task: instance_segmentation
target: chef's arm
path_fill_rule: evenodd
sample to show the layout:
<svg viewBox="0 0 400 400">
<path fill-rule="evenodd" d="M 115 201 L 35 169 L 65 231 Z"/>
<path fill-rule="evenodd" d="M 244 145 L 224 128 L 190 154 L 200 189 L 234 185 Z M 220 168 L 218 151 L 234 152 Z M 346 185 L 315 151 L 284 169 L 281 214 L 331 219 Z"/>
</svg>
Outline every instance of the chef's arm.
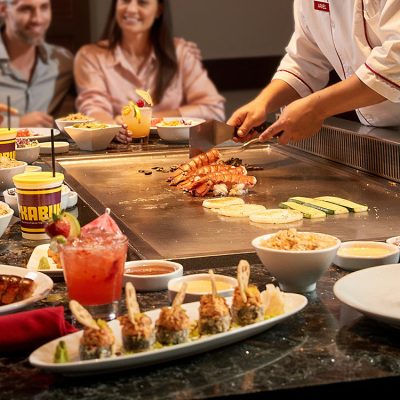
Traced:
<svg viewBox="0 0 400 400">
<path fill-rule="evenodd" d="M 267 128 L 260 136 L 260 141 L 264 141 L 280 133 L 279 142 L 286 145 L 290 140 L 295 141 L 307 138 L 318 132 L 326 118 L 337 114 L 371 105 L 379 103 L 386 99 L 363 83 L 355 74 L 353 76 L 341 82 L 320 90 L 301 99 L 296 100 L 286 106 L 280 115 L 279 119 Z"/>
<path fill-rule="evenodd" d="M 338 83 L 316 92 L 308 96 L 308 100 L 318 113 L 324 119 L 334 115 L 349 111 L 379 103 L 387 99 L 370 88 L 365 84 L 355 75 Z"/>
</svg>

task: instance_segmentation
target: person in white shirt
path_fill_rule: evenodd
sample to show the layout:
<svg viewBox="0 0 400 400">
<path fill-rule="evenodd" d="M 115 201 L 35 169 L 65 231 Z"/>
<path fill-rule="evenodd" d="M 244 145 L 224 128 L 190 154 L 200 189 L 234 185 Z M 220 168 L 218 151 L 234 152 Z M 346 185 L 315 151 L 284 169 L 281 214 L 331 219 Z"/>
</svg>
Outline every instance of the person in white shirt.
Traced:
<svg viewBox="0 0 400 400">
<path fill-rule="evenodd" d="M 238 127 L 238 141 L 246 141 L 255 135 L 251 129 L 264 122 L 267 114 L 285 106 L 278 120 L 267 128 L 260 136 L 260 141 L 264 141 L 282 132 L 278 142 L 283 144 L 309 137 L 318 132 L 326 118 L 347 111 L 356 110 L 360 123 L 371 126 L 396 126 L 400 124 L 400 0 L 357 0 L 335 1 L 294 0 L 295 29 L 279 67 L 272 80 L 254 100 L 235 111 L 229 119 L 228 124 Z M 342 82 L 326 87 L 332 68 L 339 76 Z"/>
</svg>

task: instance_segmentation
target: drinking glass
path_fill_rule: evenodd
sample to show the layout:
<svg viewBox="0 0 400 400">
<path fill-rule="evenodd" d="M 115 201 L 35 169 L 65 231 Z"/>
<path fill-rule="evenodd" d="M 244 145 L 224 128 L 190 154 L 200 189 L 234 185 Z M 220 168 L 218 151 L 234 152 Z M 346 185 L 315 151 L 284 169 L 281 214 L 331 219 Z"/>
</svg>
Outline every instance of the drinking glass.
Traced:
<svg viewBox="0 0 400 400">
<path fill-rule="evenodd" d="M 85 307 L 95 319 L 100 318 L 106 320 L 114 319 L 118 314 L 119 301 L 121 297 L 123 273 L 126 259 L 128 242 L 125 235 L 109 233 L 97 229 L 60 246 L 60 259 L 70 300 L 74 299 Z"/>
<path fill-rule="evenodd" d="M 139 107 L 140 117 L 136 116 L 133 110 L 127 114 L 122 114 L 122 119 L 127 126 L 132 138 L 141 138 L 149 136 L 151 124 L 152 112 L 152 107 Z"/>
</svg>

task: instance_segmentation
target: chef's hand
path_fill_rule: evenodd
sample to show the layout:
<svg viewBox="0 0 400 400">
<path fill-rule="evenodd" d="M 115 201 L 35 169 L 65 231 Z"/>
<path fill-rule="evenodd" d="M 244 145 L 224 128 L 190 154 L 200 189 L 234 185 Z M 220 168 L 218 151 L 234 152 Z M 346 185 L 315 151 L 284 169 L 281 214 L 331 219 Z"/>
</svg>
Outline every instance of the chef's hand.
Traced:
<svg viewBox="0 0 400 400">
<path fill-rule="evenodd" d="M 310 137 L 318 132 L 322 125 L 324 120 L 320 112 L 317 111 L 312 102 L 307 96 L 305 98 L 297 100 L 293 102 L 284 108 L 278 120 L 267 128 L 260 136 L 260 141 L 263 142 L 279 134 L 279 144 L 286 144 L 290 141 L 296 141 Z"/>
<path fill-rule="evenodd" d="M 126 124 L 122 124 L 122 125 L 118 133 L 115 138 L 118 141 L 125 144 L 132 142 L 131 132 L 128 129 Z"/>
<path fill-rule="evenodd" d="M 237 131 L 236 136 L 233 140 L 237 142 L 245 142 L 253 138 L 259 134 L 251 129 L 265 122 L 266 117 L 265 106 L 261 101 L 256 99 L 241 107 L 233 113 L 227 122 L 227 124 L 238 128 Z"/>
</svg>

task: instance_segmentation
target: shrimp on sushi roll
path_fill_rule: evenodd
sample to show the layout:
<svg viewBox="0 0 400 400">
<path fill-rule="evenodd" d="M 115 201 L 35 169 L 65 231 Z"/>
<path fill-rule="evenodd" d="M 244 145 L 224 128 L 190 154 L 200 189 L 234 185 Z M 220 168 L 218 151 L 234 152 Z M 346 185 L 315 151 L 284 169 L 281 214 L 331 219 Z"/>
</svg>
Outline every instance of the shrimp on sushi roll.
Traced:
<svg viewBox="0 0 400 400">
<path fill-rule="evenodd" d="M 200 335 L 209 334 L 214 334 L 228 331 L 230 329 L 231 321 L 231 316 L 229 308 L 224 297 L 218 295 L 216 287 L 214 274 L 212 270 L 209 271 L 212 290 L 212 294 L 203 295 L 200 299 L 199 318 L 198 325 Z"/>
<path fill-rule="evenodd" d="M 262 320 L 264 316 L 263 311 L 263 304 L 260 292 L 257 287 L 253 285 L 249 285 L 250 270 L 250 266 L 248 262 L 244 260 L 239 261 L 237 276 L 238 284 L 234 291 L 231 310 L 232 312 L 232 322 L 241 326 L 248 325 Z"/>
<path fill-rule="evenodd" d="M 70 300 L 70 308 L 75 317 L 84 327 L 83 334 L 80 340 L 79 352 L 81 360 L 88 360 L 102 358 L 107 358 L 112 356 L 114 351 L 115 338 L 111 329 L 105 320 L 99 320 L 95 321 L 86 309 L 80 305 L 76 300 Z"/>
<path fill-rule="evenodd" d="M 145 314 L 140 312 L 139 303 L 138 305 L 135 288 L 129 281 L 125 288 L 126 302 L 128 310 L 128 314 L 118 318 L 122 327 L 122 337 L 123 347 L 126 352 L 140 352 L 149 349 L 154 343 L 155 337 L 151 318 Z"/>
<path fill-rule="evenodd" d="M 156 322 L 157 333 L 156 334 L 156 338 L 158 342 L 164 345 L 171 345 L 183 343 L 187 341 L 190 333 L 190 321 L 188 316 L 182 306 L 186 291 L 187 283 L 184 282 L 174 300 L 171 307 L 163 307 L 160 312 L 158 320 Z"/>
</svg>

